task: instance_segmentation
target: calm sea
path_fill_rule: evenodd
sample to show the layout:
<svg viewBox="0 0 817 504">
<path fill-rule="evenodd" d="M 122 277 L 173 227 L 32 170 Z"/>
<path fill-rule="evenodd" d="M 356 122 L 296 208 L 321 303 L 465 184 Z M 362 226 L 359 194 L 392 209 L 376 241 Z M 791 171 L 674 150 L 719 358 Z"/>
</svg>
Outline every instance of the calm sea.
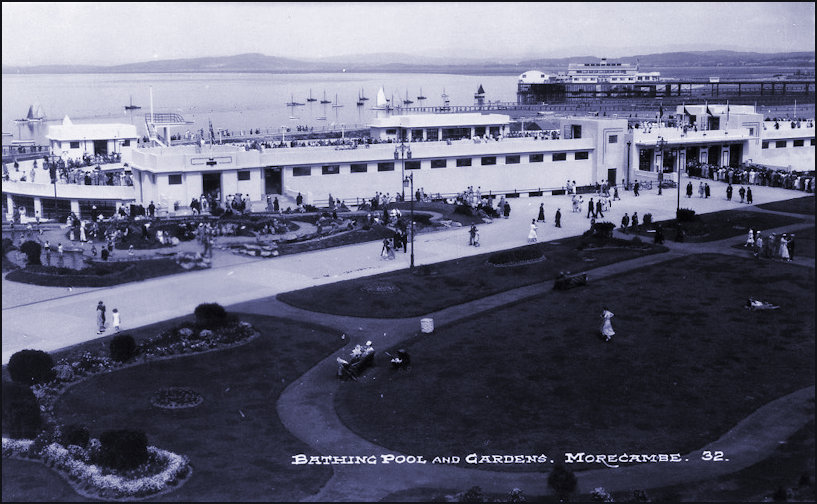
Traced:
<svg viewBox="0 0 817 504">
<path fill-rule="evenodd" d="M 171 74 L 100 74 L 2 75 L 2 132 L 14 134 L 3 141 L 33 139 L 43 144 L 48 124 L 57 124 L 67 115 L 76 123 L 108 122 L 134 124 L 141 135 L 145 134 L 144 114 L 150 111 L 150 89 L 152 85 L 154 112 L 177 112 L 193 124 L 174 132 L 209 130 L 209 120 L 215 129 L 241 130 L 258 129 L 278 134 L 284 125 L 294 131 L 298 125 L 313 126 L 316 130 L 364 127 L 379 113 L 372 110 L 378 90 L 383 87 L 387 98 L 400 103 L 408 96 L 414 105 L 438 106 L 443 104 L 442 92 L 448 93 L 451 105 L 472 105 L 477 88 L 482 85 L 489 101 L 516 101 L 516 75 L 498 76 L 478 76 L 443 74 L 363 74 L 341 73 L 324 74 L 198 73 Z M 39 103 L 48 119 L 41 124 L 16 124 L 14 120 L 25 116 L 30 105 Z M 361 106 L 356 105 L 360 92 L 370 99 Z M 141 110 L 124 111 L 131 99 Z M 306 105 L 293 107 L 285 105 L 293 99 Z M 324 94 L 331 104 L 319 104 Z M 319 101 L 307 102 L 310 92 Z M 343 107 L 332 107 L 336 100 Z M 420 102 L 421 89 L 426 99 Z"/>
</svg>

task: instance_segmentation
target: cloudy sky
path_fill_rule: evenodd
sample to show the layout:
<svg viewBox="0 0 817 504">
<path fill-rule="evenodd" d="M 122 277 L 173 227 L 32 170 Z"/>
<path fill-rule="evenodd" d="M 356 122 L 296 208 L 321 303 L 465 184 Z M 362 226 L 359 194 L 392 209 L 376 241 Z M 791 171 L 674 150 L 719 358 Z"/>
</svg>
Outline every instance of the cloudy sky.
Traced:
<svg viewBox="0 0 817 504">
<path fill-rule="evenodd" d="M 815 51 L 815 8 L 813 2 L 793 3 L 764 2 L 758 3 L 507 3 L 503 2 L 399 3 L 27 3 L 2 2 L 2 64 L 9 65 L 70 64 L 118 64 L 150 60 L 229 55 L 252 52 L 268 55 L 304 59 L 356 54 L 392 52 L 428 56 L 504 58 L 522 57 L 623 56 L 680 50 Z"/>
</svg>

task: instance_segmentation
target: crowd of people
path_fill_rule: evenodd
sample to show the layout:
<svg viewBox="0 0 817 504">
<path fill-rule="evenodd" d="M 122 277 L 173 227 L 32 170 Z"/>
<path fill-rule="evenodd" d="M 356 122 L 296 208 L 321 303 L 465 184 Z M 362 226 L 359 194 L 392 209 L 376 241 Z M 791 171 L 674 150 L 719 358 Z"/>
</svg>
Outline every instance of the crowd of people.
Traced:
<svg viewBox="0 0 817 504">
<path fill-rule="evenodd" d="M 765 238 L 761 231 L 749 229 L 744 246 L 752 251 L 754 257 L 761 257 L 769 259 L 777 259 L 788 262 L 794 259 L 795 249 L 795 233 L 782 233 L 778 234 L 772 233 Z"/>
<path fill-rule="evenodd" d="M 814 192 L 814 186 L 815 174 L 814 170 L 808 172 L 802 171 L 789 171 L 751 164 L 743 164 L 737 167 L 721 167 L 704 163 L 689 161 L 687 165 L 687 174 L 690 176 L 733 184 L 779 187 L 807 192 Z"/>
<path fill-rule="evenodd" d="M 3 162 L 3 180 L 37 183 L 52 183 L 52 170 L 57 183 L 83 185 L 132 186 L 133 182 L 131 174 L 125 171 L 125 167 L 109 170 L 102 170 L 102 164 L 111 164 L 121 162 L 120 154 L 89 156 L 76 160 L 70 159 L 66 161 L 58 158 L 54 163 L 45 157 L 40 164 L 39 160 L 34 160 L 28 174 L 21 170 L 19 164 L 16 160 L 13 165 L 14 173 L 13 176 L 7 165 Z"/>
</svg>

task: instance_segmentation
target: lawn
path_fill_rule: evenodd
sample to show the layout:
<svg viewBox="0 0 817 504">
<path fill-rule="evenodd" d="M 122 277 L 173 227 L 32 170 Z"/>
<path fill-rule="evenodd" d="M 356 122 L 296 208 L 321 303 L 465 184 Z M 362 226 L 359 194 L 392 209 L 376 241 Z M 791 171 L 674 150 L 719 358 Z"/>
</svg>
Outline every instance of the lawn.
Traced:
<svg viewBox="0 0 817 504">
<path fill-rule="evenodd" d="M 666 248 L 645 244 L 646 248 L 631 248 L 628 240 L 612 240 L 603 248 L 577 250 L 578 245 L 588 242 L 579 236 L 558 241 L 525 246 L 511 250 L 534 249 L 544 254 L 545 260 L 511 267 L 498 267 L 488 263 L 489 257 L 500 253 L 473 256 L 419 267 L 414 275 L 407 269 L 279 294 L 278 299 L 289 304 L 313 311 L 349 316 L 388 318 L 399 318 L 421 315 L 522 286 L 544 281 L 551 282 L 562 271 L 578 272 L 636 257 L 666 251 Z M 377 286 L 398 292 L 396 299 L 378 291 Z"/>
<path fill-rule="evenodd" d="M 815 199 L 813 195 L 804 197 L 787 200 L 774 202 L 758 205 L 758 208 L 783 212 L 810 215 L 815 215 Z"/>
<path fill-rule="evenodd" d="M 387 440 L 386 448 L 432 458 L 437 455 L 496 454 L 540 454 L 563 461 L 565 452 L 615 453 L 625 447 L 628 453 L 686 453 L 715 440 L 751 412 L 781 396 L 814 383 L 814 270 L 786 264 L 708 254 L 687 257 L 600 280 L 585 288 L 553 292 L 444 327 L 400 345 L 412 355 L 413 370 L 400 374 L 380 365 L 362 380 L 341 389 L 334 404 L 343 423 L 367 439 Z M 616 316 L 612 321 L 617 334 L 609 344 L 599 338 L 600 314 L 605 303 Z M 747 312 L 743 305 L 750 295 L 782 306 L 777 312 Z"/>
<path fill-rule="evenodd" d="M 55 416 L 62 424 L 83 423 L 96 437 L 105 429 L 134 428 L 147 432 L 149 444 L 188 456 L 193 467 L 193 477 L 179 489 L 155 499 L 165 501 L 296 501 L 318 491 L 332 475 L 332 469 L 324 466 L 295 467 L 290 464 L 292 453 L 318 454 L 285 430 L 277 416 L 276 402 L 283 389 L 318 361 L 342 346 L 340 338 L 329 329 L 264 316 L 240 314 L 240 318 L 254 325 L 262 335 L 244 345 L 225 350 L 138 365 L 91 378 L 70 388 L 56 403 Z M 31 499 L 33 486 L 55 487 L 57 494 L 43 493 L 43 499 L 62 498 L 66 493 L 60 477 L 52 471 L 44 473 L 40 464 L 19 462 L 3 468 L 3 500 Z M 151 406 L 150 397 L 158 388 L 185 385 L 205 396 L 203 404 L 188 410 L 162 410 Z M 132 331 L 137 340 L 158 334 L 163 328 L 179 324 L 180 318 Z M 54 359 L 106 345 L 99 341 L 91 341 L 59 353 Z"/>
<path fill-rule="evenodd" d="M 686 242 L 704 242 L 715 241 L 747 234 L 749 229 L 756 229 L 765 230 L 802 222 L 804 220 L 794 217 L 747 210 L 727 210 L 718 212 L 695 215 L 695 221 L 682 223 L 686 233 Z M 665 240 L 675 240 L 675 219 L 660 222 L 665 229 Z M 640 234 L 652 237 L 654 233 L 647 233 L 642 225 Z"/>
</svg>

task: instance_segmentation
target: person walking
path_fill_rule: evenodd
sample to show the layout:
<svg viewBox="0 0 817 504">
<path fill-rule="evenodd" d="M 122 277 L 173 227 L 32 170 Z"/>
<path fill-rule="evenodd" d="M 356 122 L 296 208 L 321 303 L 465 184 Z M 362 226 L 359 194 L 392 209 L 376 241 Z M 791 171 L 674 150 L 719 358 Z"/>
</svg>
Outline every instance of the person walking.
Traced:
<svg viewBox="0 0 817 504">
<path fill-rule="evenodd" d="M 544 222 L 545 222 L 545 218 L 544 207 L 543 203 L 540 203 L 539 212 L 538 216 L 537 221 Z"/>
<path fill-rule="evenodd" d="M 588 209 L 587 213 L 586 218 L 590 218 L 591 214 L 595 218 L 596 216 L 593 198 L 590 198 L 588 204 Z"/>
<path fill-rule="evenodd" d="M 791 235 L 788 235 L 787 245 L 789 257 L 789 261 L 794 259 L 795 235 L 793 234 L 789 234 Z"/>
<path fill-rule="evenodd" d="M 704 198 L 705 190 L 704 186 L 702 181 L 700 182 L 699 183 L 699 189 L 698 187 L 699 198 Z"/>
<path fill-rule="evenodd" d="M 627 228 L 630 222 L 630 218 L 628 214 L 625 211 L 625 215 L 622 217 L 621 221 L 621 225 L 622 231 L 626 234 L 627 232 Z"/>
<path fill-rule="evenodd" d="M 738 192 L 739 192 L 740 198 L 740 203 L 743 203 L 746 192 L 745 188 L 741 186 Z"/>
<path fill-rule="evenodd" d="M 476 246 L 476 236 L 478 231 L 476 225 L 472 224 L 469 230 L 469 245 L 474 246 Z"/>
<path fill-rule="evenodd" d="M 744 246 L 748 248 L 749 247 L 754 247 L 754 233 L 752 229 L 749 229 L 747 236 L 746 242 L 745 242 Z"/>
<path fill-rule="evenodd" d="M 510 202 L 505 201 L 503 209 L 503 214 L 505 219 L 508 219 L 511 211 L 511 207 L 509 203 Z"/>
<path fill-rule="evenodd" d="M 120 330 L 120 314 L 117 308 L 112 309 L 112 320 L 115 332 L 119 332 Z"/>
<path fill-rule="evenodd" d="M 755 258 L 757 258 L 763 249 L 763 238 L 759 231 L 754 243 L 753 254 Z"/>
<path fill-rule="evenodd" d="M 791 261 L 791 260 L 788 248 L 788 242 L 787 238 L 784 233 L 780 238 L 779 251 L 778 253 L 781 259 L 785 261 Z"/>
<path fill-rule="evenodd" d="M 705 194 L 705 198 L 709 198 L 711 194 L 710 189 L 710 187 L 708 183 L 707 182 L 704 186 Z"/>
<path fill-rule="evenodd" d="M 102 334 L 105 330 L 105 314 L 106 308 L 103 301 L 99 301 L 96 310 L 97 322 L 98 330 L 98 334 Z"/>
<path fill-rule="evenodd" d="M 691 182 L 688 182 L 686 189 L 686 194 L 688 198 L 691 198 L 692 196 L 693 191 L 693 187 Z"/>
<path fill-rule="evenodd" d="M 614 185 L 613 200 L 620 200 L 620 197 L 618 191 L 618 187 Z"/>
<path fill-rule="evenodd" d="M 555 227 L 560 228 L 561 228 L 561 215 L 560 208 L 557 208 L 557 210 L 555 214 Z"/>
<path fill-rule="evenodd" d="M 638 232 L 639 220 L 637 212 L 634 212 L 631 220 L 632 226 L 633 231 L 636 233 Z"/>
<path fill-rule="evenodd" d="M 528 236 L 528 243 L 535 243 L 537 240 L 537 230 L 536 223 L 535 219 L 532 219 Z"/>
<path fill-rule="evenodd" d="M 603 210 L 601 198 L 599 198 L 596 203 L 596 212 L 595 216 L 598 217 L 604 217 L 602 210 Z"/>
<path fill-rule="evenodd" d="M 746 193 L 746 200 L 747 204 L 752 204 L 753 202 L 753 196 L 752 192 L 751 187 L 748 187 Z"/>
<path fill-rule="evenodd" d="M 638 181 L 636 181 L 633 187 L 633 190 L 634 196 L 638 197 L 639 195 L 640 186 L 640 182 Z"/>
<path fill-rule="evenodd" d="M 605 306 L 601 315 L 602 321 L 601 329 L 601 334 L 605 341 L 605 342 L 609 342 L 615 334 L 615 332 L 612 327 L 611 320 L 615 315 Z"/>
</svg>

